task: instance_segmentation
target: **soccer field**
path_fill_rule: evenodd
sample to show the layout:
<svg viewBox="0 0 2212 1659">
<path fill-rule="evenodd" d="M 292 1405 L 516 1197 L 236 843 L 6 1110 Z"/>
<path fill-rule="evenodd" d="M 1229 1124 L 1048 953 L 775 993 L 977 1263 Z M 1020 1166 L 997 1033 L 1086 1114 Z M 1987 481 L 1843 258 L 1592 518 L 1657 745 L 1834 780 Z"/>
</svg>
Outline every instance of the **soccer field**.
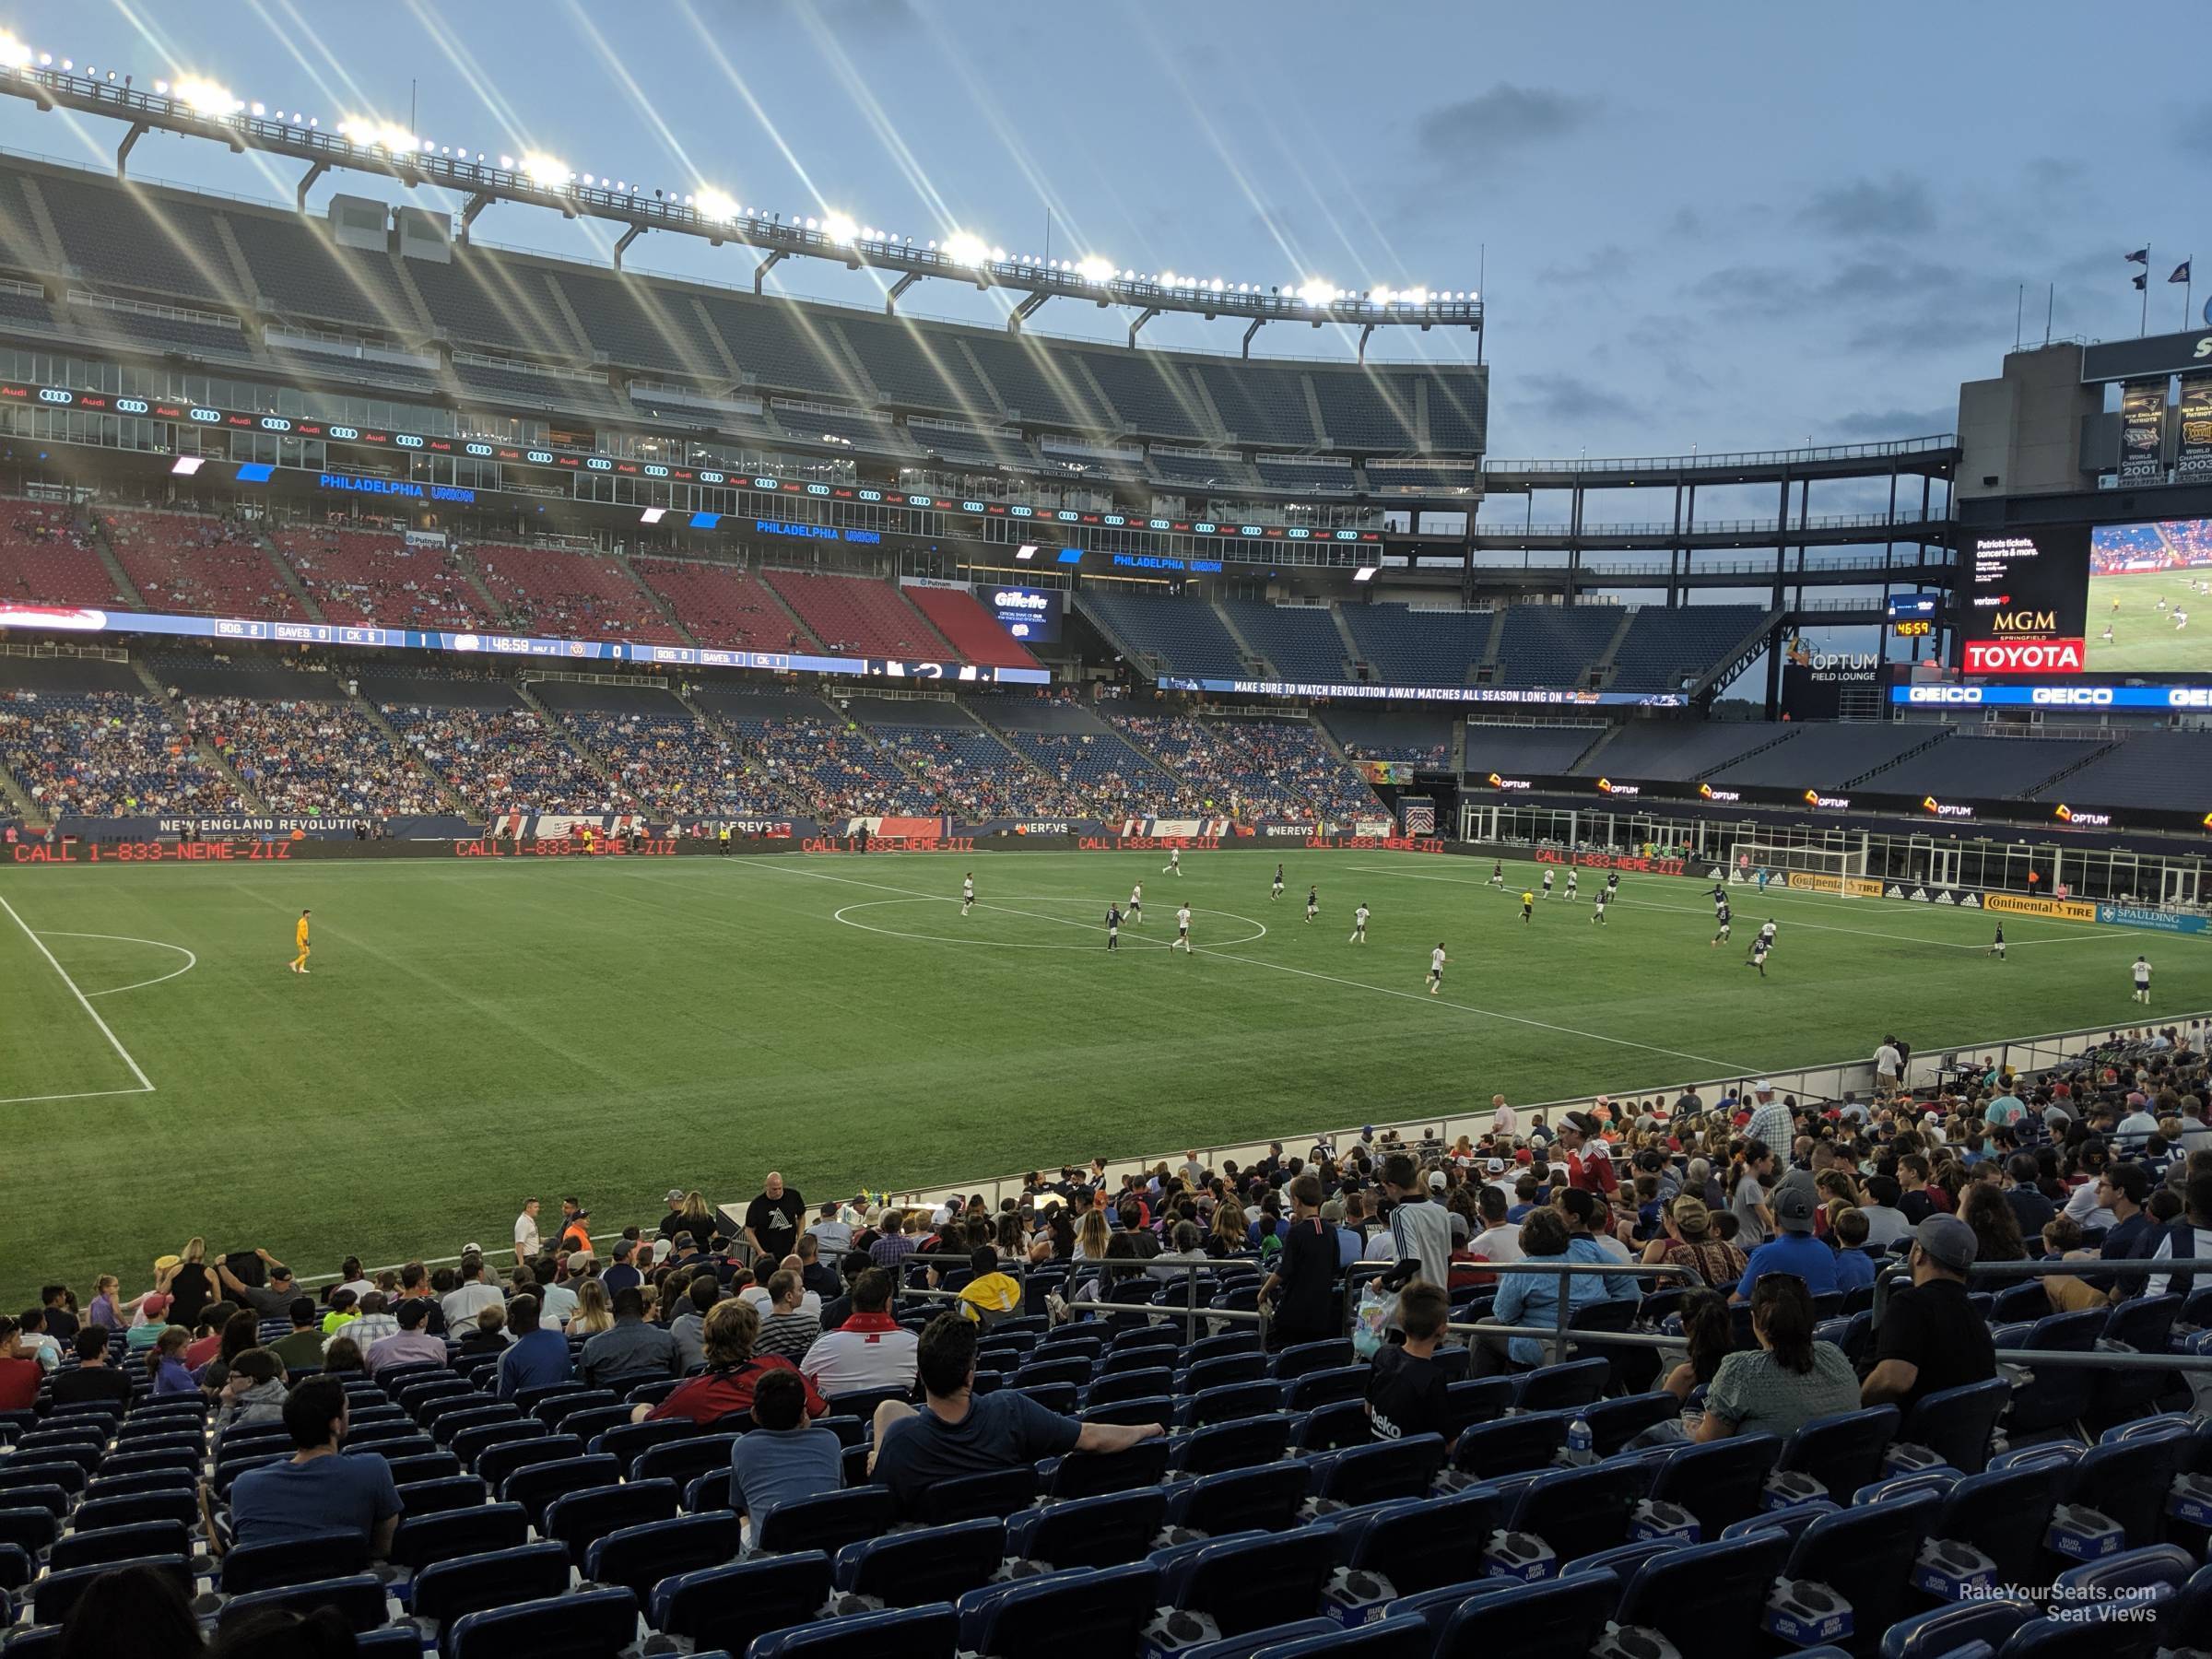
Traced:
<svg viewBox="0 0 2212 1659">
<path fill-rule="evenodd" d="M 2194 594 L 2189 584 L 2212 573 L 2202 571 L 2159 571 L 2093 577 L 2089 580 L 2087 618 L 2086 668 L 2091 672 L 2202 672 L 2212 664 L 2212 644 L 2207 644 L 2206 629 L 2212 629 L 2212 596 Z M 2189 626 L 2177 629 L 2174 612 L 2189 613 Z M 2101 636 L 2109 625 L 2115 638 L 2108 644 Z M 2167 609 L 2156 608 L 2162 598 Z"/>
<path fill-rule="evenodd" d="M 1188 853 L 1179 880 L 1156 853 L 58 866 L 0 871 L 0 1088 L 10 1182 L 0 1308 L 53 1280 L 117 1271 L 134 1292 L 152 1258 L 201 1233 L 217 1251 L 261 1244 L 312 1275 L 352 1251 L 373 1264 L 504 1243 L 519 1196 L 580 1194 L 602 1233 L 656 1218 L 670 1184 L 741 1199 L 771 1165 L 809 1197 L 983 1176 L 1100 1153 L 1116 1157 L 1467 1108 L 1497 1091 L 1523 1102 L 1865 1056 L 1888 1028 L 1924 1049 L 2140 1018 L 2124 969 L 2143 949 L 2158 967 L 2156 1011 L 2212 1006 L 2212 958 L 2201 941 L 2021 917 L 2007 920 L 2010 961 L 1985 959 L 1993 917 L 1872 900 L 1738 891 L 1735 943 L 1716 949 L 1706 883 L 1629 874 L 1604 929 L 1588 901 L 1541 900 L 1525 926 L 1515 900 L 1539 867 L 1509 863 L 1510 898 L 1487 886 L 1488 859 L 1270 848 Z M 1107 954 L 1102 915 L 1141 878 L 1147 915 Z M 1770 914 L 1781 930 L 1765 981 L 1743 964 L 1750 934 Z M 312 975 L 285 971 L 300 909 L 313 908 Z M 1195 954 L 1168 950 L 1178 900 L 1193 906 Z M 1452 956 L 1440 997 L 1424 992 L 1429 952 L 1441 939 Z M 1373 908 L 1369 945 L 1347 944 L 1353 906 Z M 959 879 L 972 868 L 979 904 L 959 915 Z M 1307 883 L 1320 886 L 1320 921 L 1302 920 Z M 1267 890 L 1278 855 L 1289 884 L 1280 903 Z"/>
</svg>

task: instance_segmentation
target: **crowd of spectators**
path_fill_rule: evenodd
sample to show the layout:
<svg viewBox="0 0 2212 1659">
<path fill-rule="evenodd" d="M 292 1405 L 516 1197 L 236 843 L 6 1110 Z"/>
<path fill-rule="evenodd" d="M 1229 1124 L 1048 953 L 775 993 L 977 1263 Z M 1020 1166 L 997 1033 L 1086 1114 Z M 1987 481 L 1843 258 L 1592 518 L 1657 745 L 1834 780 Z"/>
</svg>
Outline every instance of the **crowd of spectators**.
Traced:
<svg viewBox="0 0 2212 1659">
<path fill-rule="evenodd" d="M 787 796 L 804 803 L 824 817 L 924 814 L 931 809 L 930 790 L 909 775 L 854 725 L 810 716 L 784 714 L 771 717 L 731 720 L 770 782 Z"/>
<path fill-rule="evenodd" d="M 423 767 L 442 777 L 473 813 L 489 815 L 517 810 L 584 815 L 642 810 L 641 800 L 628 790 L 608 786 L 554 726 L 531 710 L 453 708 L 386 702 L 380 709 Z"/>
<path fill-rule="evenodd" d="M 1206 790 L 1210 809 L 1248 817 L 1284 817 L 1303 821 L 1375 814 L 1380 806 L 1363 780 L 1336 756 L 1310 724 L 1276 721 L 1210 721 L 1185 715 L 1116 713 L 1108 716 L 1118 731 L 1194 786 Z"/>
<path fill-rule="evenodd" d="M 566 716 L 581 744 L 599 759 L 628 797 L 642 802 L 644 810 L 672 821 L 771 816 L 789 810 L 767 778 L 732 741 L 710 732 L 688 715 L 622 714 L 577 711 Z"/>
<path fill-rule="evenodd" d="M 1060 806 L 1045 816 L 1067 816 L 1115 819 L 1177 816 L 1197 811 L 1191 793 L 1115 738 L 1099 734 L 1009 730 L 1005 735 L 1055 788 Z"/>
<path fill-rule="evenodd" d="M 344 703 L 255 700 L 233 697 L 196 697 L 182 699 L 181 709 L 187 734 L 208 742 L 226 760 L 246 788 L 276 814 L 358 818 L 373 816 L 429 814 L 441 810 L 437 786 L 414 760 L 395 753 L 386 734 L 359 711 Z"/>
<path fill-rule="evenodd" d="M 101 522 L 117 559 L 148 609 L 222 616 L 304 619 L 305 613 L 294 594 L 286 587 L 251 524 L 202 514 L 128 512 L 102 514 Z"/>
<path fill-rule="evenodd" d="M 272 538 L 306 590 L 332 623 L 435 629 L 479 629 L 493 625 L 471 585 L 460 554 L 451 547 L 412 545 L 402 536 L 328 527 L 281 531 Z"/>
<path fill-rule="evenodd" d="M 120 691 L 47 693 L 18 689 L 0 692 L 0 759 L 38 809 L 51 818 L 234 812 L 241 807 L 235 787 L 200 757 L 173 711 L 149 696 Z"/>
</svg>

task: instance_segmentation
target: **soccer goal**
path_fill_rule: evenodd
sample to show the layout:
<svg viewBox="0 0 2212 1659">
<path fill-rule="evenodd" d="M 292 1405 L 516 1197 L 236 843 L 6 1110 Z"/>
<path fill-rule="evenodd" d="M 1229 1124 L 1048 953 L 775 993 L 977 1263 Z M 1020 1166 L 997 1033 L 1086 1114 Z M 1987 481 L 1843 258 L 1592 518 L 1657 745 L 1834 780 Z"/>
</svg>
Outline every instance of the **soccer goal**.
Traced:
<svg viewBox="0 0 2212 1659">
<path fill-rule="evenodd" d="M 1730 847 L 1729 879 L 1734 884 L 1757 884 L 1763 870 L 1769 884 L 1799 887 L 1848 898 L 1861 897 L 1865 888 L 1852 878 L 1865 877 L 1867 857 L 1866 848 L 1829 848 L 1737 841 Z"/>
</svg>

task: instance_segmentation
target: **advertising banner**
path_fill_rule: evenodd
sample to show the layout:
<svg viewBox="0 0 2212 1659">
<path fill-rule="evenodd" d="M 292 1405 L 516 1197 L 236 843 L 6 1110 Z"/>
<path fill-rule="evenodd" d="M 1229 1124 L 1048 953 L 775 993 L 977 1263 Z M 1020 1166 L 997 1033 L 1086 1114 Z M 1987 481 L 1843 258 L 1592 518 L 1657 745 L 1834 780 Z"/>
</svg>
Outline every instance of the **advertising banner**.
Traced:
<svg viewBox="0 0 2212 1659">
<path fill-rule="evenodd" d="M 2089 526 L 2077 524 L 1971 536 L 1963 551 L 1971 560 L 1961 626 L 1964 672 L 1969 675 L 2077 675 L 2085 669 L 2085 629 L 2090 536 Z"/>
<path fill-rule="evenodd" d="M 1588 852 L 1568 853 L 1560 849 L 1539 847 L 1534 853 L 1535 863 L 1562 865 L 1571 863 L 1583 867 L 1679 877 L 1688 873 L 1688 865 L 1680 858 L 1646 858 L 1635 855 Z"/>
<path fill-rule="evenodd" d="M 1055 590 L 1012 586 L 982 587 L 976 592 L 1001 627 L 1024 644 L 1056 643 L 1061 638 L 1065 594 Z"/>
<path fill-rule="evenodd" d="M 2121 407 L 2121 442 L 2118 478 L 2121 484 L 2161 482 L 2164 478 L 2163 437 L 2168 383 L 2163 376 L 2154 381 L 2132 382 L 2124 385 Z"/>
<path fill-rule="evenodd" d="M 1989 911 L 2092 924 L 2098 920 L 2098 905 L 2088 901 L 2036 898 L 2002 892 L 1990 892 L 1984 895 L 1983 907 Z"/>
<path fill-rule="evenodd" d="M 2095 906 L 2095 918 L 2099 923 L 2176 934 L 2202 934 L 2212 924 L 2205 916 L 2153 908 L 2104 903 Z"/>
<path fill-rule="evenodd" d="M 1930 886 L 1919 883 L 1891 883 L 1883 891 L 1882 896 L 1892 900 L 1924 903 L 1964 910 L 1977 910 L 1984 908 L 1983 894 L 1975 890 Z"/>
<path fill-rule="evenodd" d="M 1863 877 L 1848 877 L 1815 872 L 1794 871 L 1783 874 L 1783 882 L 1788 888 L 1863 897 L 1880 897 L 1883 891 L 1882 884 L 1877 880 Z"/>
<path fill-rule="evenodd" d="M 2180 434 L 2173 475 L 2177 483 L 2200 481 L 2212 477 L 2212 375 L 2183 376 L 2180 383 L 2180 399 L 2176 413 Z"/>
</svg>

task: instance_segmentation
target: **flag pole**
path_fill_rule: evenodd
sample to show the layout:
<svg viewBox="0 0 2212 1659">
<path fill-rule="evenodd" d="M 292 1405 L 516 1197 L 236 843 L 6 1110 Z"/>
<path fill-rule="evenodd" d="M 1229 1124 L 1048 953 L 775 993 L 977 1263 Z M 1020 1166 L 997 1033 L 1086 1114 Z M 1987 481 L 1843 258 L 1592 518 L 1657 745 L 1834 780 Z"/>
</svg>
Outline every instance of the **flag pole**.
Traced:
<svg viewBox="0 0 2212 1659">
<path fill-rule="evenodd" d="M 2149 244 L 2145 244 L 2146 256 L 2143 262 L 2143 298 L 2139 325 L 2139 338 L 2147 335 L 2148 275 L 2153 266 Z"/>
</svg>

